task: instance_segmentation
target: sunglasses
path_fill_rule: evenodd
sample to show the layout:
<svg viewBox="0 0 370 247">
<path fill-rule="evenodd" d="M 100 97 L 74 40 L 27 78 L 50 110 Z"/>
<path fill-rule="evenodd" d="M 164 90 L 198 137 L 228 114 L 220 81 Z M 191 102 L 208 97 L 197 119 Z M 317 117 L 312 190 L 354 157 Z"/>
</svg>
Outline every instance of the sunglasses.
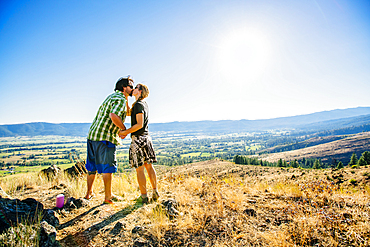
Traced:
<svg viewBox="0 0 370 247">
<path fill-rule="evenodd" d="M 128 88 L 129 86 L 132 90 L 133 88 L 133 86 L 132 85 L 128 85 Z"/>
</svg>

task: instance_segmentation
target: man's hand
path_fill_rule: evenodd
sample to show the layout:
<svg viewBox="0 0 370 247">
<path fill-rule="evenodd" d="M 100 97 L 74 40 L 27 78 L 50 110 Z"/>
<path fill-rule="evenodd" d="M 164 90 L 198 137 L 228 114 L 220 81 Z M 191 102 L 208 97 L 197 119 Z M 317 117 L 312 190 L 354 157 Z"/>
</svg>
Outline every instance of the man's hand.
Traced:
<svg viewBox="0 0 370 247">
<path fill-rule="evenodd" d="M 123 139 L 129 134 L 127 130 L 120 130 L 118 133 L 119 137 Z"/>
</svg>

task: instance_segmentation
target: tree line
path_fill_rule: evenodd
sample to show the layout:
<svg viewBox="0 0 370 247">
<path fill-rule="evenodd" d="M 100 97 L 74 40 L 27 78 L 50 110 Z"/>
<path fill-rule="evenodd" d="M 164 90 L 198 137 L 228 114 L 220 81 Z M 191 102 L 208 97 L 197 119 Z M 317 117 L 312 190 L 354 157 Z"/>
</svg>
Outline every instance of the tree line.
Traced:
<svg viewBox="0 0 370 247">
<path fill-rule="evenodd" d="M 260 160 L 256 157 L 250 157 L 243 155 L 235 155 L 233 161 L 236 164 L 251 165 L 255 165 L 275 167 L 285 167 L 300 168 L 298 167 L 305 168 L 317 169 L 328 168 L 337 168 L 339 169 L 344 168 L 345 164 L 341 161 L 338 162 L 336 159 L 332 159 L 331 163 L 323 163 L 320 159 L 316 159 L 312 158 L 308 159 L 304 158 L 301 160 L 286 161 L 280 158 L 277 162 L 271 162 Z M 356 153 L 353 153 L 350 160 L 348 164 L 346 164 L 348 167 L 357 168 L 357 167 L 370 165 L 370 152 L 365 150 L 362 154 L 358 160 Z"/>
</svg>

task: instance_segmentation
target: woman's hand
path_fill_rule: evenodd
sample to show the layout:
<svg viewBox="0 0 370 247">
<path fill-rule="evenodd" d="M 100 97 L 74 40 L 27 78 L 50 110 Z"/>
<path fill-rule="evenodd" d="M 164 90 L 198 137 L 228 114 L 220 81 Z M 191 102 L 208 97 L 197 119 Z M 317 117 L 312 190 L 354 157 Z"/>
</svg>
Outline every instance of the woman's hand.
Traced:
<svg viewBox="0 0 370 247">
<path fill-rule="evenodd" d="M 118 133 L 119 137 L 122 139 L 123 139 L 130 133 L 126 130 L 120 130 Z"/>
</svg>

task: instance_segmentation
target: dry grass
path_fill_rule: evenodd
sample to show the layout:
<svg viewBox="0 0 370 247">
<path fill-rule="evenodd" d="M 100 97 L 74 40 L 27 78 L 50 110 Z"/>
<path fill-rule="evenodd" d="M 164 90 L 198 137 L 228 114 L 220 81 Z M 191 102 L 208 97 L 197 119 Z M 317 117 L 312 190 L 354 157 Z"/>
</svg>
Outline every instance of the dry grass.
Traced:
<svg viewBox="0 0 370 247">
<path fill-rule="evenodd" d="M 240 166 L 230 163 L 215 160 L 158 171 L 161 199 L 157 202 L 143 206 L 135 203 L 134 199 L 139 195 L 135 172 L 117 175 L 113 179 L 113 192 L 126 197 L 123 202 L 116 203 L 115 208 L 108 205 L 102 206 L 103 190 L 102 179 L 98 177 L 93 187 L 98 196 L 87 208 L 77 209 L 60 216 L 61 226 L 58 231 L 58 238 L 63 246 L 221 246 L 370 246 L 370 230 L 370 189 L 366 173 L 370 173 L 370 168 L 334 170 L 309 170 Z M 70 196 L 83 197 L 86 187 L 85 177 L 74 180 L 61 176 L 58 181 L 49 182 L 37 177 L 23 177 L 20 181 L 1 180 L 0 185 L 14 197 L 28 197 L 33 194 L 31 189 L 18 190 L 13 188 L 31 187 L 46 190 L 51 187 L 62 183 L 66 185 L 65 192 Z M 169 217 L 161 204 L 171 198 L 177 200 L 178 217 Z M 61 191 L 49 189 L 50 198 Z M 53 205 L 54 201 L 50 200 L 49 205 Z M 356 179 L 357 183 L 349 182 Z"/>
</svg>

